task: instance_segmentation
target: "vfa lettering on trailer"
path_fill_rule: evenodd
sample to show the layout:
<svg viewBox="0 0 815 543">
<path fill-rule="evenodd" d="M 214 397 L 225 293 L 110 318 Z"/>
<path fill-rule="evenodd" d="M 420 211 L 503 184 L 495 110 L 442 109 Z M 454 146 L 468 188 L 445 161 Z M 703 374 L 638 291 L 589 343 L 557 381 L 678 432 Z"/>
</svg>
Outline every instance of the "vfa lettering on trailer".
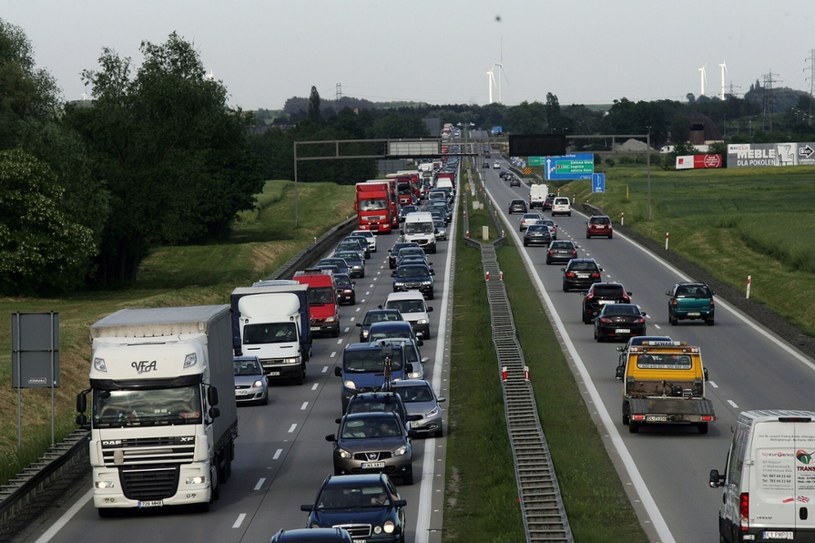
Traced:
<svg viewBox="0 0 815 543">
<path fill-rule="evenodd" d="M 135 361 L 131 363 L 131 367 L 133 367 L 139 375 L 140 374 L 149 373 L 157 370 L 157 360 L 151 361 Z"/>
</svg>

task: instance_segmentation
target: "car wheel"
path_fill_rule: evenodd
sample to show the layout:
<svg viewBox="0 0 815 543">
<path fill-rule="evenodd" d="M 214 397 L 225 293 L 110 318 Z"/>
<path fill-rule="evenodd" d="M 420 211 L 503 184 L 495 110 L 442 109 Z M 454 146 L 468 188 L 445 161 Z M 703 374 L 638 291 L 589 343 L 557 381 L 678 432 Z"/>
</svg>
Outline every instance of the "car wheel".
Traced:
<svg viewBox="0 0 815 543">
<path fill-rule="evenodd" d="M 698 433 L 702 435 L 704 435 L 708 433 L 708 423 L 704 422 L 697 424 Z"/>
<path fill-rule="evenodd" d="M 549 265 L 553 262 L 551 260 L 547 258 L 546 263 L 548 265 Z"/>
<path fill-rule="evenodd" d="M 335 329 L 337 330 L 332 331 L 332 335 L 334 338 L 338 338 L 340 334 L 340 331 L 339 326 Z"/>
<path fill-rule="evenodd" d="M 261 400 L 260 404 L 263 405 L 268 405 L 269 401 L 268 394 L 268 392 L 265 397 Z"/>
<path fill-rule="evenodd" d="M 710 326 L 713 326 L 715 323 L 714 318 L 708 318 L 710 319 L 706 319 L 705 323 Z"/>
<path fill-rule="evenodd" d="M 591 238 L 590 234 L 587 233 L 586 235 L 586 239 L 590 239 Z"/>
<path fill-rule="evenodd" d="M 433 435 L 435 436 L 433 437 L 439 438 L 443 437 L 444 433 L 443 434 L 443 429 L 441 426 Z"/>
<path fill-rule="evenodd" d="M 591 322 L 591 315 L 584 312 L 582 314 L 582 320 L 584 324 L 590 324 Z"/>
<path fill-rule="evenodd" d="M 355 297 L 353 297 L 352 299 L 351 297 L 350 305 L 356 305 Z"/>
<path fill-rule="evenodd" d="M 629 421 L 629 425 L 628 423 L 630 433 L 634 434 L 638 433 L 640 424 L 639 422 Z"/>
<path fill-rule="evenodd" d="M 677 318 L 674 316 L 669 315 L 669 323 L 672 325 L 677 325 L 678 323 L 678 318 Z"/>
<path fill-rule="evenodd" d="M 612 239 L 613 238 L 613 234 L 609 234 L 608 237 L 608 239 Z"/>
<path fill-rule="evenodd" d="M 566 214 L 568 215 L 567 216 L 571 217 L 569 216 L 571 216 L 571 212 L 570 212 Z"/>
<path fill-rule="evenodd" d="M 402 478 L 402 481 L 404 485 L 412 485 L 414 481 L 413 476 L 413 474 L 412 465 Z"/>
<path fill-rule="evenodd" d="M 524 240 L 523 245 L 525 247 L 529 246 L 528 245 L 528 241 L 526 240 Z"/>
</svg>

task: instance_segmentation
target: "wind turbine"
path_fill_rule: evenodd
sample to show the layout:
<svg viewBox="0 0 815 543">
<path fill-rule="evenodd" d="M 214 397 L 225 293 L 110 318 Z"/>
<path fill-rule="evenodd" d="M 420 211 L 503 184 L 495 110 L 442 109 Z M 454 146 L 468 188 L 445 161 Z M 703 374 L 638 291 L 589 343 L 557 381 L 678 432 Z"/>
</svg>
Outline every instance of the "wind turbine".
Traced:
<svg viewBox="0 0 815 543">
<path fill-rule="evenodd" d="M 725 99 L 725 76 L 727 69 L 725 61 L 719 65 L 720 68 L 721 80 L 720 98 L 723 102 Z"/>
<path fill-rule="evenodd" d="M 706 73 L 706 66 L 703 65 L 703 66 L 698 69 L 700 73 L 700 96 L 704 96 L 705 94 L 705 86 L 707 82 Z"/>
<path fill-rule="evenodd" d="M 491 104 L 494 102 L 493 97 L 493 92 L 496 83 L 493 68 L 489 69 L 486 73 L 488 77 L 488 103 Z"/>
</svg>

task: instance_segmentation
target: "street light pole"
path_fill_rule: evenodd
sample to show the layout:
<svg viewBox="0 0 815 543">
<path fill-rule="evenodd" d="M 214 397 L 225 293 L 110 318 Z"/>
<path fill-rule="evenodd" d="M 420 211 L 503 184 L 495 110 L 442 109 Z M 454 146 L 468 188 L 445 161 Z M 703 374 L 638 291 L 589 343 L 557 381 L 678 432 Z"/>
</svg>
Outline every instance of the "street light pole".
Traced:
<svg viewBox="0 0 815 543">
<path fill-rule="evenodd" d="M 647 179 L 648 201 L 648 221 L 650 222 L 652 219 L 652 205 L 651 182 L 650 153 L 651 149 L 650 140 L 650 125 L 648 128 L 646 143 L 647 143 L 646 155 L 647 159 Z"/>
<path fill-rule="evenodd" d="M 293 144 L 294 172 L 294 197 L 295 220 L 295 228 L 299 228 L 299 211 L 298 176 L 298 171 L 297 166 L 298 162 L 297 157 L 297 144 L 296 140 Z"/>
</svg>

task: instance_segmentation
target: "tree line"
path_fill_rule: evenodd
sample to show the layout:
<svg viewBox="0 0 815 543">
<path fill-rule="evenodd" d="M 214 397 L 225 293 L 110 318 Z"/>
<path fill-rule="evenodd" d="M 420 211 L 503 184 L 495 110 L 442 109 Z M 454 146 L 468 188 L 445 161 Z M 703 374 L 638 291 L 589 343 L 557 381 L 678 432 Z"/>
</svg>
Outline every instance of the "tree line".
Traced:
<svg viewBox="0 0 815 543">
<path fill-rule="evenodd" d="M 173 32 L 164 43 L 141 42 L 141 65 L 103 48 L 96 67 L 81 74 L 91 94 L 88 100 L 64 103 L 52 75 L 35 66 L 31 45 L 22 29 L 0 20 L 0 295 L 55 294 L 81 288 L 109 287 L 133 283 L 144 258 L 158 245 L 206 242 L 226 238 L 238 212 L 252 208 L 265 180 L 294 179 L 293 147 L 296 141 L 353 140 L 439 136 L 428 132 L 428 117 L 466 127 L 488 128 L 497 125 L 512 133 L 623 134 L 651 132 L 654 145 L 686 141 L 691 117 L 702 114 L 721 125 L 730 141 L 811 141 L 813 137 L 810 95 L 774 88 L 771 101 L 757 82 L 743 98 L 729 96 L 725 99 L 689 96 L 687 101 L 632 102 L 622 97 L 606 107 L 578 105 L 560 106 L 557 96 L 547 92 L 544 102 L 524 102 L 516 106 L 406 103 L 377 104 L 361 99 L 322 100 L 314 86 L 308 98 L 291 98 L 280 113 L 267 110 L 247 112 L 229 105 L 225 84 L 207 76 L 195 47 Z M 303 162 L 298 165 L 298 180 L 352 184 L 378 175 L 373 159 Z M 348 152 L 374 154 L 365 143 L 357 143 Z"/>
</svg>

